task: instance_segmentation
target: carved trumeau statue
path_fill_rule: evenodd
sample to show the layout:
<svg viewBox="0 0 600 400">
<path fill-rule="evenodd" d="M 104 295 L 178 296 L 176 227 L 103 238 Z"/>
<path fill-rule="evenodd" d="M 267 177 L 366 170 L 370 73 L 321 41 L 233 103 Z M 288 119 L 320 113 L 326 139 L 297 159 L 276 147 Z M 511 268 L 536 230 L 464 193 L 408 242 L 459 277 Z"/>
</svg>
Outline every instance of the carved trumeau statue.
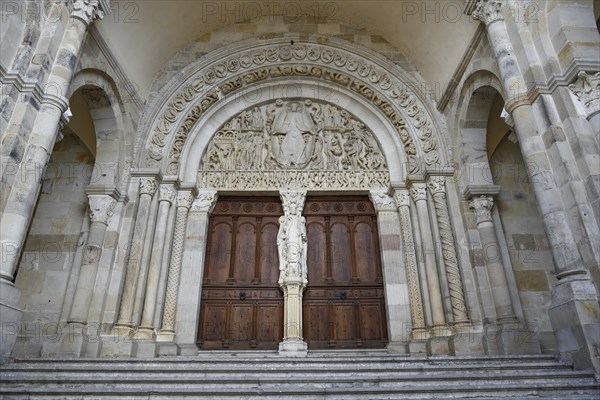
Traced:
<svg viewBox="0 0 600 400">
<path fill-rule="evenodd" d="M 301 214 L 305 199 L 306 192 L 281 192 L 281 196 L 283 201 L 284 216 L 279 218 L 280 227 L 277 238 L 280 266 L 280 272 L 279 285 L 283 284 L 285 278 L 289 277 L 302 278 L 303 283 L 307 284 L 307 243 L 306 220 Z"/>
<path fill-rule="evenodd" d="M 214 135 L 203 158 L 199 174 L 199 184 L 204 187 L 227 189 L 269 188 L 274 186 L 292 188 L 353 189 L 380 187 L 389 187 L 389 175 L 385 159 L 374 136 L 363 123 L 355 118 L 348 112 L 326 103 L 319 103 L 310 99 L 285 101 L 279 100 L 243 111 L 228 122 Z"/>
</svg>

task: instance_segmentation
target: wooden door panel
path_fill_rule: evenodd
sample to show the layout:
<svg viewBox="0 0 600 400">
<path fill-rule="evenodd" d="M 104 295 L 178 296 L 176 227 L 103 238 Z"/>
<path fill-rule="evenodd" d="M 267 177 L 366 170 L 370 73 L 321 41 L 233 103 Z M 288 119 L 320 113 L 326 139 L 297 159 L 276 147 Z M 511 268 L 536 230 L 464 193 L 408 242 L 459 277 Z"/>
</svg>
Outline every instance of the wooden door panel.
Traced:
<svg viewBox="0 0 600 400">
<path fill-rule="evenodd" d="M 303 297 L 304 307 L 304 338 L 311 349 L 328 348 L 381 348 L 387 344 L 387 329 L 384 296 L 375 211 L 368 198 L 364 197 L 332 198 L 307 198 L 304 214 L 307 220 L 308 252 L 308 285 Z"/>
<path fill-rule="evenodd" d="M 203 349 L 276 349 L 283 336 L 283 296 L 277 282 L 279 275 L 279 264 L 276 239 L 279 228 L 278 220 L 283 211 L 278 198 L 230 198 L 222 197 L 218 201 L 210 220 L 205 272 L 203 281 L 198 345 Z"/>
</svg>

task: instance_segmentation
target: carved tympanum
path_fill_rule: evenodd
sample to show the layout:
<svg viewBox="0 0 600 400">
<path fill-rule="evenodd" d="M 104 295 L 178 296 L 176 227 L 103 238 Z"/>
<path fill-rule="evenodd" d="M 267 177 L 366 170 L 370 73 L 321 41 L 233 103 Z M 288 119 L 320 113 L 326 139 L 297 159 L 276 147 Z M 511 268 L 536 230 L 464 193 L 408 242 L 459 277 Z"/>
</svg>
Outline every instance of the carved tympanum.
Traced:
<svg viewBox="0 0 600 400">
<path fill-rule="evenodd" d="M 389 182 L 386 161 L 372 133 L 364 125 L 347 111 L 326 103 L 321 103 L 306 99 L 285 101 L 279 100 L 244 111 L 229 121 L 216 133 L 203 157 L 199 179 L 203 187 L 242 189 L 278 186 L 285 187 L 296 185 L 311 188 L 356 188 L 387 187 Z"/>
</svg>

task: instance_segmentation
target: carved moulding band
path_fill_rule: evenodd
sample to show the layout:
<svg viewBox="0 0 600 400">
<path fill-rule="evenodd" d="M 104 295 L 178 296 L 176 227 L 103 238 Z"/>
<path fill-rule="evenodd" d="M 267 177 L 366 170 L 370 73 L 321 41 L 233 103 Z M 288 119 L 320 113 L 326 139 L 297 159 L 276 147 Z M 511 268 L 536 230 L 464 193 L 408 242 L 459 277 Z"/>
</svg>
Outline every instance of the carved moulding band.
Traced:
<svg viewBox="0 0 600 400">
<path fill-rule="evenodd" d="M 224 124 L 211 140 L 202 159 L 198 179 L 199 187 L 242 190 L 247 189 L 289 188 L 330 189 L 366 189 L 374 187 L 387 188 L 390 181 L 386 162 L 378 143 L 373 134 L 362 122 L 345 110 L 328 103 L 306 99 L 285 100 L 279 99 L 269 103 L 260 104 L 243 111 Z"/>
<path fill-rule="evenodd" d="M 152 134 L 146 149 L 145 165 L 154 167 L 167 165 L 170 173 L 177 173 L 181 154 L 188 136 L 201 116 L 226 96 L 261 81 L 299 76 L 314 79 L 322 79 L 346 88 L 362 96 L 383 112 L 395 127 L 403 143 L 412 172 L 418 170 L 417 153 L 426 166 L 439 165 L 441 161 L 439 152 L 440 148 L 430 113 L 420 98 L 396 76 L 387 69 L 345 49 L 313 43 L 299 43 L 294 46 L 272 43 L 261 47 L 238 52 L 235 56 L 226 56 L 216 60 L 197 72 L 178 88 L 172 98 L 159 113 L 152 126 Z"/>
</svg>

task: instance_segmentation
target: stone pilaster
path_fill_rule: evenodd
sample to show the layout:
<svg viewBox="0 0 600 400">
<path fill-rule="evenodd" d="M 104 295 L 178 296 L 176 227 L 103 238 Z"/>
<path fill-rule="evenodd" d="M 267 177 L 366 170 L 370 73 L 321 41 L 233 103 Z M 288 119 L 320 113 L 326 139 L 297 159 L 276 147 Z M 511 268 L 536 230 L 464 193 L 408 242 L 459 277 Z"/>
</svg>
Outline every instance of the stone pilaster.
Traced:
<svg viewBox="0 0 600 400">
<path fill-rule="evenodd" d="M 176 343 L 181 355 L 196 355 L 198 351 L 196 344 L 197 338 L 198 323 L 197 319 L 200 314 L 201 296 L 201 287 L 204 270 L 209 223 L 209 218 L 216 204 L 218 196 L 216 191 L 201 191 L 192 204 L 188 218 L 182 265 L 176 317 Z"/>
<path fill-rule="evenodd" d="M 518 63 L 502 13 L 502 2 L 497 0 L 479 0 L 472 16 L 485 23 L 489 40 L 498 65 L 504 90 L 511 96 L 506 102 L 506 109 L 511 115 L 515 124 L 515 129 L 525 162 L 536 167 L 528 169 L 530 181 L 533 187 L 551 247 L 559 281 L 553 291 L 549 314 L 558 341 L 560 354 L 573 360 L 577 368 L 594 368 L 600 372 L 600 361 L 595 353 L 600 343 L 600 337 L 589 333 L 600 329 L 600 311 L 597 293 L 586 269 L 580 253 L 563 204 L 557 200 L 563 197 L 553 178 L 553 173 L 543 139 L 538 133 L 538 129 L 524 79 Z M 573 314 L 567 322 L 562 315 L 563 310 Z M 592 304 L 593 312 L 582 311 Z M 579 229 L 585 230 L 585 221 Z M 564 164 L 567 169 L 571 167 L 568 162 Z M 595 297 L 595 301 L 590 302 L 591 297 Z"/>
<path fill-rule="evenodd" d="M 393 352 L 406 353 L 411 336 L 407 330 L 411 325 L 414 332 L 414 327 L 411 316 L 411 306 L 409 298 L 409 285 L 407 284 L 406 267 L 403 257 L 403 252 L 401 240 L 401 230 L 396 203 L 392 197 L 385 192 L 377 191 L 370 191 L 370 198 L 377 213 L 377 222 L 381 255 L 388 322 L 388 336 L 389 340 L 388 351 Z"/>
<path fill-rule="evenodd" d="M 302 295 L 307 283 L 307 247 L 306 224 L 305 218 L 301 215 L 306 197 L 306 191 L 281 191 L 280 195 L 283 205 L 285 215 L 279 218 L 280 226 L 277 240 L 280 268 L 280 276 L 279 283 L 284 295 L 284 337 L 279 346 L 280 354 L 296 356 L 305 356 L 307 352 L 307 344 L 303 341 L 302 332 Z"/>
<path fill-rule="evenodd" d="M 177 206 L 172 249 L 171 254 L 167 284 L 165 303 L 163 311 L 162 324 L 161 328 L 157 336 L 157 341 L 164 342 L 173 342 L 175 337 L 175 322 L 177 306 L 178 293 L 179 289 L 183 251 L 188 214 L 194 198 L 191 190 L 180 190 L 177 195 L 176 206 Z"/>
<path fill-rule="evenodd" d="M 139 274 L 143 248 L 146 236 L 150 205 L 154 194 L 157 188 L 157 183 L 155 177 L 142 177 L 140 180 L 140 193 L 132 241 L 130 245 L 128 259 L 125 274 L 125 281 L 119 311 L 119 318 L 117 323 L 113 329 L 113 333 L 120 336 L 129 336 L 132 332 L 132 316 L 137 283 Z"/>
<path fill-rule="evenodd" d="M 161 266 L 163 257 L 163 252 L 167 231 L 167 224 L 170 208 L 177 192 L 173 184 L 162 184 L 159 189 L 159 202 L 158 215 L 152 249 L 146 287 L 142 316 L 139 328 L 134 336 L 136 339 L 153 339 L 155 335 L 153 323 L 156 306 Z"/>
</svg>

